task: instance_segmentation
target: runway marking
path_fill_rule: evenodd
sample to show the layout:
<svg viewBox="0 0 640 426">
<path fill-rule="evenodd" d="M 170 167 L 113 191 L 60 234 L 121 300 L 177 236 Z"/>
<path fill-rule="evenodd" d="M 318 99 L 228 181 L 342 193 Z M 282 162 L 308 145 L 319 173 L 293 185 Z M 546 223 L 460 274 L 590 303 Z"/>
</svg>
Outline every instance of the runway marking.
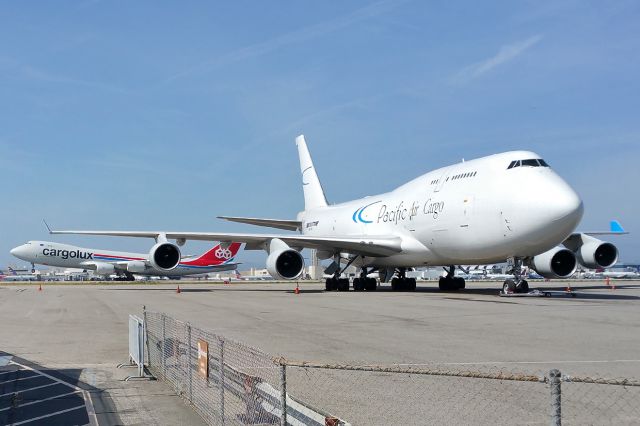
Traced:
<svg viewBox="0 0 640 426">
<path fill-rule="evenodd" d="M 49 414 L 37 417 L 27 420 L 20 422 L 14 423 L 11 425 L 15 426 L 28 423 L 39 420 L 56 415 L 85 408 L 85 404 L 80 406 L 68 409 L 62 410 Z"/>
<path fill-rule="evenodd" d="M 586 364 L 591 363 L 629 363 L 640 362 L 640 360 L 566 360 L 562 361 L 494 361 L 472 362 L 452 362 L 442 363 L 436 362 L 432 363 L 412 364 L 396 364 L 402 366 L 422 366 L 445 365 L 485 365 L 508 364 L 550 364 L 573 363 L 582 363 Z"/>
<path fill-rule="evenodd" d="M 75 390 L 77 391 L 74 391 L 45 398 L 26 403 L 21 403 L 20 406 L 21 408 L 27 406 L 50 400 L 51 400 L 67 396 L 78 393 L 79 391 Z M 0 412 L 8 410 L 13 409 L 13 407 L 6 407 L 8 408 L 0 409 Z"/>
</svg>

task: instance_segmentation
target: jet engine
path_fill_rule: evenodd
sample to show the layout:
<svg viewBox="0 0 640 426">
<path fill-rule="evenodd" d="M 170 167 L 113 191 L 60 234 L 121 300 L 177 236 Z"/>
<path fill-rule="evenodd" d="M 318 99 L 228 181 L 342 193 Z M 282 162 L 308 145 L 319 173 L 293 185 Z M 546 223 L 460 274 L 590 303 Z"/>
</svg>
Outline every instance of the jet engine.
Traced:
<svg viewBox="0 0 640 426">
<path fill-rule="evenodd" d="M 611 267 L 617 262 L 618 256 L 618 251 L 615 245 L 590 237 L 588 240 L 584 241 L 584 244 L 580 245 L 575 252 L 576 257 L 580 264 L 590 269 L 605 268 Z"/>
<path fill-rule="evenodd" d="M 131 273 L 140 273 L 144 272 L 147 268 L 147 266 L 145 262 L 141 261 L 132 261 L 127 264 L 127 271 Z"/>
<path fill-rule="evenodd" d="M 576 257 L 572 251 L 565 248 L 556 247 L 546 252 L 533 257 L 530 261 L 530 266 L 539 274 L 545 278 L 568 278 L 576 271 L 577 265 Z"/>
<path fill-rule="evenodd" d="M 115 272 L 115 268 L 114 265 L 107 263 L 97 263 L 96 266 L 95 273 L 99 275 L 103 275 L 105 276 L 113 274 Z"/>
<path fill-rule="evenodd" d="M 167 242 L 162 242 L 154 245 L 149 252 L 149 261 L 154 268 L 165 271 L 171 270 L 177 267 L 181 259 L 181 255 L 180 250 L 177 245 Z"/>
<path fill-rule="evenodd" d="M 293 249 L 281 240 L 277 239 L 273 239 L 269 244 L 269 254 L 266 261 L 266 267 L 271 276 L 276 279 L 292 280 L 297 278 L 302 274 L 304 266 L 304 260 L 302 256 L 297 250 Z"/>
</svg>

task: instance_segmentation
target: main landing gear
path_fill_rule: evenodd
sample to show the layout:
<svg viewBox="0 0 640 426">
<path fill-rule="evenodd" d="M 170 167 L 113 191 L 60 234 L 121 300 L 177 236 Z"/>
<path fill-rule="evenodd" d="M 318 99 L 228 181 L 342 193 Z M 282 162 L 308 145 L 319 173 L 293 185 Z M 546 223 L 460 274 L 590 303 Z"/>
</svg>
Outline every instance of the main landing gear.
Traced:
<svg viewBox="0 0 640 426">
<path fill-rule="evenodd" d="M 334 273 L 333 277 L 326 279 L 325 286 L 326 291 L 349 291 L 350 283 L 348 278 L 340 278 L 341 274 L 356 260 L 358 256 L 352 257 L 343 269 L 340 269 L 340 255 L 339 253 L 334 256 L 334 264 L 338 266 Z M 377 282 L 375 278 L 368 278 L 367 275 L 370 271 L 368 271 L 367 267 L 362 267 L 361 272 L 359 277 L 353 280 L 353 285 L 354 291 L 375 291 L 377 288 Z"/>
<path fill-rule="evenodd" d="M 375 278 L 371 278 L 367 277 L 367 268 L 363 266 L 359 277 L 353 280 L 353 285 L 354 291 L 377 291 L 377 281 Z"/>
<path fill-rule="evenodd" d="M 514 275 L 514 279 L 508 279 L 504 281 L 503 288 L 503 293 L 529 293 L 529 286 L 527 281 L 522 278 L 522 265 L 523 263 L 521 258 L 510 258 L 508 261 L 510 268 L 509 272 Z"/>
<path fill-rule="evenodd" d="M 448 270 L 444 268 L 448 275 L 439 278 L 439 289 L 445 291 L 450 291 L 464 289 L 465 287 L 465 280 L 459 277 L 455 277 L 455 266 L 451 265 Z"/>
<path fill-rule="evenodd" d="M 396 271 L 398 276 L 392 279 L 391 282 L 392 291 L 416 291 L 416 278 L 406 278 L 406 268 L 400 268 Z"/>
</svg>

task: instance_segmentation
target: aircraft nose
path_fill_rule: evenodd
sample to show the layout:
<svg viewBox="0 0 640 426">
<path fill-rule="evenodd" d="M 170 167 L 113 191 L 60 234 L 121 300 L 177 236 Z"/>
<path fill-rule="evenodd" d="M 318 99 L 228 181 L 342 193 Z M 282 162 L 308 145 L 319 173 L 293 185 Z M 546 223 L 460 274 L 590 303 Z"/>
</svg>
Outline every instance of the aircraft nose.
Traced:
<svg viewBox="0 0 640 426">
<path fill-rule="evenodd" d="M 25 253 L 25 249 L 24 245 L 20 245 L 22 246 L 18 246 L 10 250 L 10 254 L 21 259 L 23 259 Z"/>
<path fill-rule="evenodd" d="M 577 226 L 581 219 L 584 211 L 583 202 L 577 193 L 564 181 L 558 178 L 550 185 L 545 188 L 547 192 L 538 200 L 542 205 L 545 212 L 546 219 L 559 225 L 571 232 Z"/>
</svg>

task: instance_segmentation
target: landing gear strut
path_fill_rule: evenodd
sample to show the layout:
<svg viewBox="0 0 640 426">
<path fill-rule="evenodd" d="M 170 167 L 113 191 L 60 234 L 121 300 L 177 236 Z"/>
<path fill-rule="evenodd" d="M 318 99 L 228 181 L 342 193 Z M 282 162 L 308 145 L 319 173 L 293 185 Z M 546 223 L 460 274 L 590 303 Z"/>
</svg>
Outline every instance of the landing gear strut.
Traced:
<svg viewBox="0 0 640 426">
<path fill-rule="evenodd" d="M 528 293 L 529 289 L 528 282 L 522 278 L 522 266 L 523 262 L 521 258 L 513 258 L 508 259 L 508 263 L 509 267 L 508 273 L 512 273 L 514 275 L 514 279 L 508 279 L 504 281 L 503 288 L 503 293 Z"/>
<path fill-rule="evenodd" d="M 447 273 L 446 277 L 440 277 L 439 282 L 439 289 L 445 291 L 459 290 L 465 288 L 465 280 L 459 277 L 455 277 L 455 266 L 451 265 L 448 269 L 444 268 Z"/>
<path fill-rule="evenodd" d="M 416 291 L 416 278 L 406 278 L 406 268 L 397 268 L 397 276 L 391 280 L 392 291 Z"/>
</svg>

